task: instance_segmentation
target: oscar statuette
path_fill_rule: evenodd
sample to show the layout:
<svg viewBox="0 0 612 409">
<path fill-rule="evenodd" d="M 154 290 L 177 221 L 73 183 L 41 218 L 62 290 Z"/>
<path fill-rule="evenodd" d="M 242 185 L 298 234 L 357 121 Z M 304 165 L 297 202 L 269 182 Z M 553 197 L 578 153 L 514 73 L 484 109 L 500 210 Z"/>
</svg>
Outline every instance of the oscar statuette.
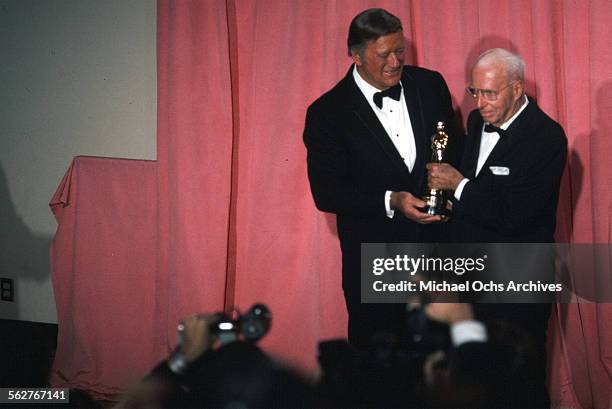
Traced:
<svg viewBox="0 0 612 409">
<path fill-rule="evenodd" d="M 426 192 L 422 198 L 426 202 L 426 206 L 421 210 L 425 213 L 432 215 L 438 215 L 441 217 L 441 221 L 447 221 L 450 216 L 450 212 L 447 206 L 447 196 L 444 190 L 440 189 L 431 189 L 427 188 Z M 437 122 L 436 133 L 431 138 L 431 146 L 432 152 L 431 163 L 445 163 L 445 153 L 448 146 L 449 138 L 448 134 L 445 131 L 445 123 L 440 121 L 441 122 Z"/>
</svg>

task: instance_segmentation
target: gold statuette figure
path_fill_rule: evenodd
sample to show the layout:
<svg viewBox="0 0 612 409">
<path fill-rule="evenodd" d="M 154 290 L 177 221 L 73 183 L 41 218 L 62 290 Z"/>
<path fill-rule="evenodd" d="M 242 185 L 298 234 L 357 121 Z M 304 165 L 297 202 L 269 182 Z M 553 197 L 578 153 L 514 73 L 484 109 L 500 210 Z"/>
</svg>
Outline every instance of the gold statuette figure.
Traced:
<svg viewBox="0 0 612 409">
<path fill-rule="evenodd" d="M 447 221 L 451 213 L 447 208 L 447 197 L 445 191 L 440 189 L 427 189 L 427 191 L 423 197 L 423 199 L 428 204 L 421 210 L 430 215 L 440 215 L 442 221 Z M 441 122 L 437 122 L 436 133 L 431 138 L 431 146 L 432 152 L 431 163 L 444 163 L 446 150 L 448 146 L 449 138 L 448 134 L 445 131 L 445 123 L 440 121 Z"/>
</svg>

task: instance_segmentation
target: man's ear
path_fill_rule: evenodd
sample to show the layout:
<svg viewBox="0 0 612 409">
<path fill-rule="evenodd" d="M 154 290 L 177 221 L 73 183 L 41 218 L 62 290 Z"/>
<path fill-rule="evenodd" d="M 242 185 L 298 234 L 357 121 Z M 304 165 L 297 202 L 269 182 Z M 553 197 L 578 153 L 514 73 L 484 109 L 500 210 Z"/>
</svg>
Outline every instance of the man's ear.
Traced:
<svg viewBox="0 0 612 409">
<path fill-rule="evenodd" d="M 363 60 L 360 54 L 356 51 L 351 51 L 351 57 L 356 66 L 362 66 L 363 64 Z"/>
<path fill-rule="evenodd" d="M 515 85 L 514 83 L 513 87 L 517 96 L 517 100 L 524 94 L 525 88 L 524 80 L 519 80 Z"/>
</svg>

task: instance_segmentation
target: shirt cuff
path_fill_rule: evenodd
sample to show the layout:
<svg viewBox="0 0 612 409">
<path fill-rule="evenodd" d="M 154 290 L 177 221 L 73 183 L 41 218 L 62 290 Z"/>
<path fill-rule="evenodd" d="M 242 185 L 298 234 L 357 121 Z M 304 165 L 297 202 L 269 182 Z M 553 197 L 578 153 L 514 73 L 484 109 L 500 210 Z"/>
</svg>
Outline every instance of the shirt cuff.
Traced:
<svg viewBox="0 0 612 409">
<path fill-rule="evenodd" d="M 451 338 L 454 348 L 468 342 L 485 342 L 488 340 L 486 328 L 482 322 L 474 320 L 466 320 L 450 325 L 450 332 Z"/>
<path fill-rule="evenodd" d="M 385 204 L 386 214 L 388 218 L 393 218 L 394 216 L 394 211 L 390 206 L 390 199 L 392 191 L 386 191 L 385 196 Z"/>
<path fill-rule="evenodd" d="M 460 200 L 462 192 L 465 186 L 469 181 L 469 179 L 468 178 L 464 178 L 459 184 L 456 189 L 454 193 L 454 196 L 456 200 Z"/>
</svg>

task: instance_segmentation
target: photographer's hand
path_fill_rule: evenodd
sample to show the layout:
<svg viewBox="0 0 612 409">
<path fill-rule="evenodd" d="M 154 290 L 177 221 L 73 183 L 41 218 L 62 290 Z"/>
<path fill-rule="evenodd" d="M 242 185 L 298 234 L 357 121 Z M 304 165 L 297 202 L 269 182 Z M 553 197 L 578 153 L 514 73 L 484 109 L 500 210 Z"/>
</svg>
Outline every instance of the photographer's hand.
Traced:
<svg viewBox="0 0 612 409">
<path fill-rule="evenodd" d="M 214 336 L 209 332 L 210 324 L 214 321 L 214 317 L 210 315 L 195 314 L 187 317 L 182 321 L 179 327 L 182 334 L 183 340 L 182 344 L 179 346 L 181 351 L 184 355 L 188 362 L 192 362 L 199 358 L 205 351 L 211 348 L 215 340 Z"/>
<path fill-rule="evenodd" d="M 472 305 L 468 303 L 430 303 L 425 306 L 425 313 L 430 319 L 449 324 L 452 343 L 456 347 L 469 342 L 486 342 L 488 338 L 486 328 L 482 322 L 475 320 Z"/>
<path fill-rule="evenodd" d="M 430 319 L 451 325 L 464 321 L 473 320 L 474 318 L 471 304 L 467 303 L 430 303 L 425 306 L 425 313 Z"/>
<path fill-rule="evenodd" d="M 207 350 L 211 348 L 216 338 L 210 331 L 210 323 L 215 321 L 215 316 L 193 314 L 181 320 L 178 326 L 178 344 L 166 361 L 156 366 L 148 376 L 144 378 L 136 388 L 122 399 L 114 409 L 164 407 L 168 400 L 177 398 L 177 394 L 184 393 L 186 386 L 184 377 L 190 366 Z"/>
</svg>

